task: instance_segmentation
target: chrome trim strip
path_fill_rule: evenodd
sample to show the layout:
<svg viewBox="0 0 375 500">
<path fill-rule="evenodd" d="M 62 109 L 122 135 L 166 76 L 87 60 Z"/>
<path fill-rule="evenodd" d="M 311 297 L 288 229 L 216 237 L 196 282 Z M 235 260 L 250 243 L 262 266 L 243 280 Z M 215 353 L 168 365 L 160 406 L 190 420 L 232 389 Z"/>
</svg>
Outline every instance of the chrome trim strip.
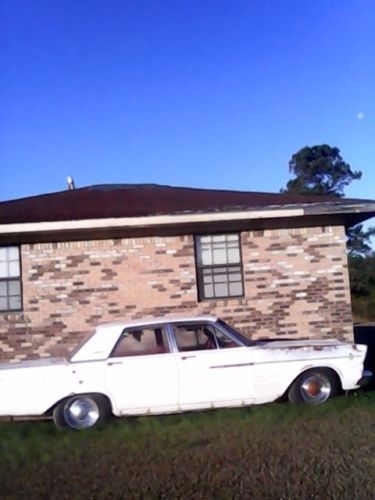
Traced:
<svg viewBox="0 0 375 500">
<path fill-rule="evenodd" d="M 325 361 L 333 359 L 339 359 L 346 358 L 346 356 L 335 356 L 337 357 L 325 358 L 310 358 L 312 359 L 306 358 L 296 359 L 278 360 L 254 362 L 244 363 L 225 365 L 218 365 L 210 366 L 209 369 L 218 368 L 236 367 L 245 366 L 253 366 L 273 364 L 286 363 L 298 362 L 309 361 Z"/>
<path fill-rule="evenodd" d="M 249 363 L 242 363 L 226 365 L 217 365 L 208 367 L 211 369 L 224 368 L 238 367 L 247 366 L 254 366 L 255 363 L 251 362 Z"/>
<path fill-rule="evenodd" d="M 348 359 L 346 355 L 344 356 L 326 357 L 316 358 L 312 358 L 306 357 L 298 359 L 290 359 L 278 360 L 266 361 L 262 361 L 255 363 L 256 365 L 277 364 L 282 363 L 303 362 L 301 361 L 309 362 L 322 361 L 326 361 L 338 359 Z"/>
</svg>

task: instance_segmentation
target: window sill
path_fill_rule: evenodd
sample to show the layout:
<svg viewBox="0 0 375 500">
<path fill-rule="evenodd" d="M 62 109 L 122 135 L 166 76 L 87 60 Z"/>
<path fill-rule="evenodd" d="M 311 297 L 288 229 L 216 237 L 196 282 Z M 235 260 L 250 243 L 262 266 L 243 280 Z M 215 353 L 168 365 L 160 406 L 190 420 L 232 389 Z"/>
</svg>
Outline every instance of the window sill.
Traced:
<svg viewBox="0 0 375 500">
<path fill-rule="evenodd" d="M 12 321 L 16 320 L 20 320 L 24 321 L 24 314 L 23 310 L 13 310 L 11 311 L 0 311 L 0 318 L 3 320 L 8 320 Z"/>
<path fill-rule="evenodd" d="M 235 300 L 240 300 L 245 298 L 245 295 L 240 295 L 236 296 L 223 297 L 203 298 L 198 298 L 198 301 L 199 303 L 204 302 L 217 302 Z"/>
</svg>

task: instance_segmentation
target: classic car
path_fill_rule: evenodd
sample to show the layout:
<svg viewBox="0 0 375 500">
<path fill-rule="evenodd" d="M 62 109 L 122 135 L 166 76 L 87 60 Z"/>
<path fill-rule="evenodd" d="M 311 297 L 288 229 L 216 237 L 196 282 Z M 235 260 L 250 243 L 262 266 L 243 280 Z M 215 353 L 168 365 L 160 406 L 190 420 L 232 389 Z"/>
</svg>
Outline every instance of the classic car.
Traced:
<svg viewBox="0 0 375 500">
<path fill-rule="evenodd" d="M 53 417 L 56 426 L 77 429 L 94 427 L 102 423 L 110 416 L 163 414 L 183 411 L 260 404 L 274 401 L 285 396 L 292 402 L 304 402 L 311 405 L 321 404 L 342 390 L 346 391 L 358 388 L 368 380 L 371 374 L 363 371 L 363 363 L 368 347 L 334 340 L 300 340 L 252 341 L 216 316 L 194 317 L 163 317 L 144 321 L 118 322 L 100 325 L 67 359 L 57 358 L 35 360 L 0 365 L 0 416 L 38 416 Z"/>
</svg>

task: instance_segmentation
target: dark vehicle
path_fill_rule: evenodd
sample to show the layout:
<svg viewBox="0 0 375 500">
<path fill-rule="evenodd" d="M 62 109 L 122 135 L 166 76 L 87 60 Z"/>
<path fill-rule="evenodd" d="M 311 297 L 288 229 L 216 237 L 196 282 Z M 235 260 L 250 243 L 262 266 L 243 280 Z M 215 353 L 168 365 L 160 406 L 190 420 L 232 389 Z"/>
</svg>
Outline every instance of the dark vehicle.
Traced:
<svg viewBox="0 0 375 500">
<path fill-rule="evenodd" d="M 368 345 L 368 349 L 366 357 L 364 361 L 364 368 L 371 371 L 375 374 L 375 326 L 374 322 L 369 324 L 360 324 L 354 325 L 354 339 L 356 344 L 357 343 Z M 372 377 L 369 384 L 370 387 L 375 387 L 375 377 Z"/>
</svg>

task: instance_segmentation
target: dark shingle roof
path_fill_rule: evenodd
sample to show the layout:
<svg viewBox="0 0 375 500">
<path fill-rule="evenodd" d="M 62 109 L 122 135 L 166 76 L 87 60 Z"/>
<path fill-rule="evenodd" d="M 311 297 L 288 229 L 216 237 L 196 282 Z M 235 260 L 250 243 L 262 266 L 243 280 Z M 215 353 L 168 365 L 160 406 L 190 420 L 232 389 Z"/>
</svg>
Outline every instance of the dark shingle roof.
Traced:
<svg viewBox="0 0 375 500">
<path fill-rule="evenodd" d="M 222 190 L 177 187 L 149 184 L 118 184 L 114 185 L 97 185 L 3 202 L 0 203 L 0 224 L 51 221 L 59 221 L 121 217 L 130 217 L 173 214 L 245 210 L 249 209 L 308 205 L 325 203 L 334 205 L 342 203 L 343 199 L 327 196 L 319 196 Z M 362 201 L 345 199 L 346 202 L 353 201 Z"/>
</svg>

